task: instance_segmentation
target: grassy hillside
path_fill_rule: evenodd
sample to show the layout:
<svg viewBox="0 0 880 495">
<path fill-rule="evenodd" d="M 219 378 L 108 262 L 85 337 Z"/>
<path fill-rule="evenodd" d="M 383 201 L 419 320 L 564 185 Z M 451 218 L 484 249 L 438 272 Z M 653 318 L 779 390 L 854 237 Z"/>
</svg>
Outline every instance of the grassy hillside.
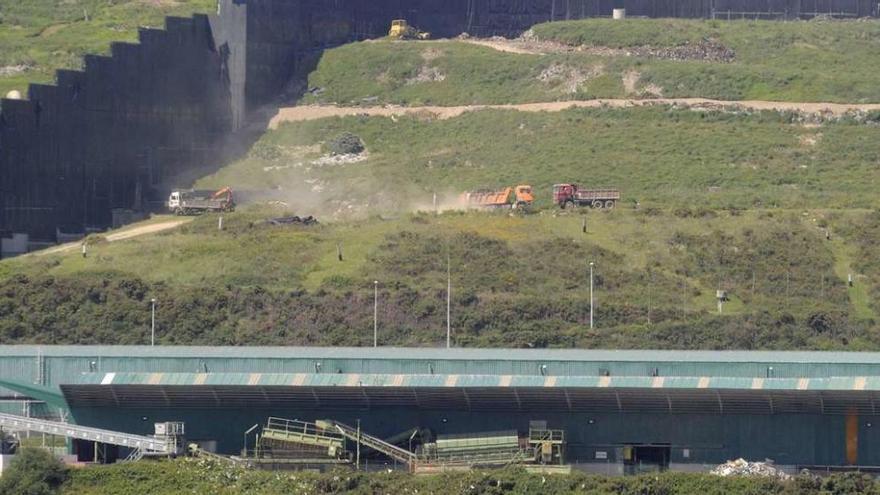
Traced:
<svg viewBox="0 0 880 495">
<path fill-rule="evenodd" d="M 158 341 L 167 344 L 257 344 L 362 345 L 372 341 L 373 280 L 380 281 L 380 338 L 383 345 L 440 345 L 445 336 L 446 258 L 452 266 L 454 341 L 461 346 L 880 350 L 880 272 L 875 247 L 880 238 L 877 194 L 880 154 L 879 116 L 804 124 L 798 115 L 769 112 L 720 112 L 657 107 L 625 109 L 597 108 L 548 113 L 482 110 L 444 121 L 428 113 L 402 118 L 347 117 L 286 124 L 262 137 L 246 157 L 197 182 L 199 187 L 233 186 L 251 206 L 225 216 L 225 230 L 218 230 L 215 216 L 206 216 L 170 232 L 110 244 L 94 237 L 86 260 L 77 251 L 0 261 L 0 343 L 144 343 L 152 297 L 159 302 Z M 537 77 L 552 67 L 603 66 L 575 96 L 618 95 L 623 75 L 637 68 L 644 84 L 657 68 L 670 67 L 683 95 L 712 80 L 727 92 L 742 74 L 757 72 L 761 77 L 739 88 L 773 88 L 774 71 L 800 71 L 813 81 L 814 59 L 802 56 L 798 68 L 780 63 L 762 69 L 751 40 L 765 36 L 797 44 L 810 35 L 831 59 L 874 47 L 876 23 L 712 23 L 695 21 L 609 22 L 591 21 L 537 27 L 538 35 L 577 44 L 606 40 L 609 49 L 645 45 L 675 45 L 709 36 L 732 46 L 740 57 L 732 64 L 665 61 L 579 52 L 551 55 L 508 54 L 460 42 L 362 43 L 328 51 L 311 81 L 325 90 L 308 98 L 350 103 L 368 96 L 409 104 L 531 101 L 564 98 L 565 81 Z M 431 209 L 435 193 L 442 207 L 463 190 L 531 183 L 539 196 L 532 212 L 416 213 Z M 621 188 L 625 200 L 614 211 L 558 210 L 550 204 L 550 186 L 561 181 Z M 358 160 L 335 162 L 326 155 L 327 142 L 348 131 L 362 138 L 367 152 Z M 271 226 L 266 219 L 291 213 L 319 216 L 321 226 Z M 596 262 L 596 330 L 589 330 L 588 261 Z M 787 45 L 762 39 L 770 59 L 783 56 Z M 866 88 L 836 70 L 852 97 Z M 714 292 L 727 290 L 732 298 L 718 315 Z M 707 79 L 686 76 L 716 66 L 723 71 Z M 787 93 L 793 99 L 803 98 L 805 85 Z M 852 69 L 861 82 L 878 77 Z M 856 276 L 853 288 L 845 283 L 850 272 Z M 136 12 L 159 12 L 141 5 Z"/>
<path fill-rule="evenodd" d="M 567 494 L 620 495 L 698 495 L 797 494 L 807 495 L 832 493 L 837 495 L 874 494 L 880 490 L 870 476 L 853 473 L 834 476 L 821 480 L 804 476 L 785 482 L 765 478 L 721 477 L 699 474 L 665 473 L 622 478 L 585 475 L 581 473 L 549 476 L 531 475 L 517 469 L 489 470 L 426 476 L 379 472 L 367 474 L 344 471 L 322 474 L 300 472 L 284 474 L 261 471 L 245 471 L 204 461 L 183 460 L 172 462 L 143 462 L 71 471 L 71 478 L 61 491 L 62 495 L 127 495 L 135 493 L 149 493 L 154 495 L 177 494 L 182 492 L 226 495 L 329 494 L 406 493 L 439 494 L 443 493 L 482 494 L 528 494 L 543 493 L 559 495 Z M 138 480 L 137 491 L 132 487 L 132 480 Z"/>
<path fill-rule="evenodd" d="M 794 116 L 768 112 L 750 115 L 663 108 L 581 109 L 552 113 L 528 113 L 512 111 L 480 111 L 447 120 L 436 120 L 429 115 L 398 119 L 354 117 L 288 124 L 262 137 L 248 157 L 199 182 L 203 186 L 235 185 L 240 189 L 275 189 L 293 203 L 320 203 L 325 211 L 348 208 L 397 210 L 432 203 L 433 193 L 451 193 L 477 188 L 529 183 L 536 187 L 539 207 L 549 205 L 552 184 L 567 181 L 622 188 L 626 204 L 641 203 L 643 207 L 678 208 L 874 208 L 880 205 L 876 192 L 880 172 L 875 165 L 880 157 L 880 127 L 874 124 L 836 123 L 818 127 L 793 124 Z M 369 152 L 367 161 L 333 166 L 314 164 L 323 144 L 346 130 L 361 136 Z"/>
<path fill-rule="evenodd" d="M 202 217 L 174 232 L 122 242 L 93 244 L 86 260 L 76 253 L 14 259 L 0 263 L 0 342 L 143 343 L 151 296 L 160 300 L 159 336 L 165 344 L 289 344 L 360 345 L 370 341 L 372 325 L 372 280 L 379 280 L 381 343 L 388 345 L 437 345 L 443 340 L 447 255 L 452 264 L 454 340 L 461 346 L 494 346 L 670 348 L 880 349 L 875 321 L 861 317 L 835 267 L 838 253 L 813 220 L 845 229 L 865 223 L 865 213 L 758 211 L 725 213 L 706 210 L 623 210 L 587 215 L 588 233 L 582 233 L 582 212 L 542 213 L 523 216 L 487 213 L 414 214 L 309 227 L 277 227 L 262 222 L 281 211 L 252 209 L 227 216 L 226 230 L 218 231 L 215 217 Z M 590 331 L 587 261 L 596 262 L 596 331 Z M 714 295 L 717 288 L 731 292 L 723 315 L 716 314 Z M 337 244 L 342 247 L 344 261 L 337 260 Z"/>
<path fill-rule="evenodd" d="M 264 200 L 225 218 L 225 230 L 218 231 L 215 217 L 203 217 L 172 232 L 116 243 L 94 242 L 86 260 L 76 252 L 0 262 L 0 342 L 143 343 L 150 297 L 161 300 L 160 341 L 170 344 L 366 344 L 372 336 L 372 280 L 381 281 L 380 318 L 384 345 L 438 345 L 444 338 L 447 255 L 452 264 L 455 342 L 463 346 L 519 346 L 661 348 L 880 349 L 877 296 L 880 273 L 873 252 L 880 233 L 875 194 L 878 126 L 845 122 L 813 126 L 791 123 L 791 116 L 769 113 L 751 115 L 647 108 L 574 110 L 541 114 L 487 110 L 444 121 L 425 116 L 398 119 L 357 117 L 288 124 L 263 136 L 247 157 L 202 180 L 200 186 L 231 185 L 257 199 L 256 189 L 287 206 L 268 206 Z M 430 213 L 434 190 L 442 201 L 465 189 L 522 183 L 535 184 L 539 200 L 531 213 Z M 550 205 L 550 185 L 561 180 L 616 186 L 624 190 L 624 203 L 614 211 L 560 210 Z M 366 160 L 339 164 L 320 162 L 326 142 L 343 132 L 355 132 L 366 144 Z M 319 215 L 320 226 L 273 226 L 266 219 L 288 213 Z M 589 331 L 588 261 L 596 262 L 596 330 Z M 715 290 L 728 290 L 732 300 L 717 314 Z M 849 273 L 857 275 L 854 288 L 845 284 Z"/>
<path fill-rule="evenodd" d="M 54 70 L 60 68 L 81 68 L 82 56 L 91 53 L 107 53 L 112 41 L 137 41 L 137 28 L 141 26 L 163 27 L 166 14 L 188 16 L 195 12 L 211 12 L 215 7 L 213 0 L 112 0 L 0 0 L 0 97 L 14 88 L 25 94 L 28 82 L 50 82 L 54 80 Z"/>
<path fill-rule="evenodd" d="M 490 48 L 457 41 L 419 42 L 363 42 L 327 51 L 309 81 L 311 87 L 324 89 L 321 94 L 308 96 L 305 101 L 346 104 L 374 101 L 409 105 L 438 104 L 508 103 L 570 99 L 655 96 L 680 97 L 703 97 L 732 100 L 751 99 L 794 101 L 880 102 L 880 74 L 875 69 L 880 63 L 880 22 L 810 22 L 663 20 L 630 19 L 620 23 L 606 18 L 537 25 L 533 31 L 539 38 L 587 48 L 571 51 L 548 49 L 542 55 L 499 52 Z M 695 45 L 707 40 L 734 51 L 735 57 L 731 63 L 690 59 L 672 60 L 639 53 L 626 54 L 638 47 L 651 47 L 661 52 L 688 44 Z"/>
</svg>

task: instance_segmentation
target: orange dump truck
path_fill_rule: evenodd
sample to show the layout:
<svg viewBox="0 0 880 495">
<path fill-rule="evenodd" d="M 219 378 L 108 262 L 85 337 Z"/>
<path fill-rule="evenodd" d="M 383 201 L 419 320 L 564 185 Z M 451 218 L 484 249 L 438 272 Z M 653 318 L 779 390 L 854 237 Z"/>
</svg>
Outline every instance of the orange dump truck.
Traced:
<svg viewBox="0 0 880 495">
<path fill-rule="evenodd" d="M 499 190 L 478 190 L 465 193 L 460 196 L 459 201 L 463 207 L 470 208 L 522 208 L 530 206 L 534 200 L 531 186 L 527 185 L 520 185 L 513 187 L 509 187 Z"/>
</svg>

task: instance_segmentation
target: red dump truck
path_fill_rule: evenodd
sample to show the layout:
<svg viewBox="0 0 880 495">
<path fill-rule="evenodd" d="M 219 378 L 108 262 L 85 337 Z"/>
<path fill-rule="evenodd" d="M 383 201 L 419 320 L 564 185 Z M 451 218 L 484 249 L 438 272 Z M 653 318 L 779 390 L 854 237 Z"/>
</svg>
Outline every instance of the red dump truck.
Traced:
<svg viewBox="0 0 880 495">
<path fill-rule="evenodd" d="M 553 186 L 553 193 L 554 203 L 563 209 L 568 207 L 579 206 L 587 206 L 599 209 L 610 209 L 614 207 L 621 197 L 620 191 L 615 189 L 584 189 L 575 184 L 557 184 Z"/>
</svg>

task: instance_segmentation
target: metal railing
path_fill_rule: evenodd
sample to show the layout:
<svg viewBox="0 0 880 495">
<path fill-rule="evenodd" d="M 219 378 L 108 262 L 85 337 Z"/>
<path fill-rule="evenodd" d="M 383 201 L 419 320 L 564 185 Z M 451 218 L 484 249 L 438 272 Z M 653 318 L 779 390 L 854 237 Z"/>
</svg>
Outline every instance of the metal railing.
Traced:
<svg viewBox="0 0 880 495">
<path fill-rule="evenodd" d="M 344 443 L 344 436 L 338 433 L 334 430 L 328 430 L 319 428 L 313 423 L 296 420 L 291 420 L 280 418 L 270 417 L 262 432 L 262 437 L 265 438 L 289 443 L 304 444 L 329 447 L 332 446 L 342 447 Z"/>
<path fill-rule="evenodd" d="M 560 443 L 564 442 L 564 430 L 553 430 L 533 429 L 529 429 L 529 442 L 532 443 L 547 442 Z"/>
<path fill-rule="evenodd" d="M 0 427 L 10 430 L 38 432 L 74 439 L 78 439 L 131 448 L 145 452 L 164 453 L 170 454 L 174 452 L 174 447 L 166 439 L 143 436 L 58 422 L 31 418 L 7 414 L 0 414 Z"/>
<path fill-rule="evenodd" d="M 361 431 L 344 424 L 329 420 L 317 421 L 318 427 L 323 427 L 334 428 L 347 438 L 360 444 L 384 454 L 390 458 L 411 466 L 417 462 L 417 456 L 413 453 L 409 451 L 388 443 L 378 438 L 365 434 Z"/>
</svg>

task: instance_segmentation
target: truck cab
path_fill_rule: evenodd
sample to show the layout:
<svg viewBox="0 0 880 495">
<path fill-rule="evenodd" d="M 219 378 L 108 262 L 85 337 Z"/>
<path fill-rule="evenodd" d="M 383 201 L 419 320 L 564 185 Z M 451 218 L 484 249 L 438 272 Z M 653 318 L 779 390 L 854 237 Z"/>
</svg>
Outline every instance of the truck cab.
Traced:
<svg viewBox="0 0 880 495">
<path fill-rule="evenodd" d="M 553 186 L 553 200 L 555 204 L 563 208 L 570 206 L 573 206 L 577 187 L 571 184 L 557 184 Z"/>
<path fill-rule="evenodd" d="M 520 208 L 530 206 L 534 202 L 534 198 L 532 188 L 530 185 L 519 185 L 515 187 L 515 197 L 514 208 Z"/>
<path fill-rule="evenodd" d="M 178 191 L 174 191 L 169 195 L 168 206 L 169 210 L 173 211 L 180 207 L 181 203 L 181 193 Z"/>
</svg>

